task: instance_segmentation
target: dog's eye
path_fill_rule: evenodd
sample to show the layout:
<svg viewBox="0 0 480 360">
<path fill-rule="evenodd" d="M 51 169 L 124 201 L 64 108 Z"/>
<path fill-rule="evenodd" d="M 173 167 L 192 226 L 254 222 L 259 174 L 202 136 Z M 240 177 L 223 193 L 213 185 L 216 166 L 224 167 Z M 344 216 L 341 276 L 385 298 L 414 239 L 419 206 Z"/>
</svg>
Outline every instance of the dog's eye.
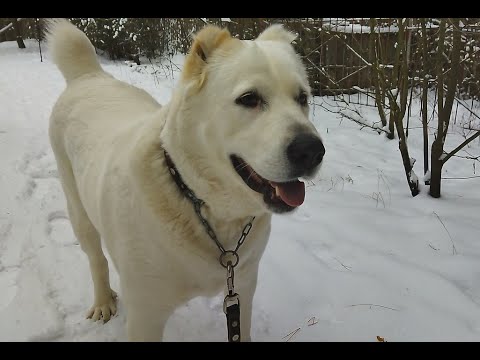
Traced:
<svg viewBox="0 0 480 360">
<path fill-rule="evenodd" d="M 238 97 L 235 102 L 239 105 L 250 108 L 255 108 L 263 103 L 263 99 L 255 92 L 248 92 Z"/>
<path fill-rule="evenodd" d="M 308 98 L 307 94 L 305 92 L 301 92 L 296 99 L 297 102 L 302 106 L 307 106 L 307 102 Z"/>
</svg>

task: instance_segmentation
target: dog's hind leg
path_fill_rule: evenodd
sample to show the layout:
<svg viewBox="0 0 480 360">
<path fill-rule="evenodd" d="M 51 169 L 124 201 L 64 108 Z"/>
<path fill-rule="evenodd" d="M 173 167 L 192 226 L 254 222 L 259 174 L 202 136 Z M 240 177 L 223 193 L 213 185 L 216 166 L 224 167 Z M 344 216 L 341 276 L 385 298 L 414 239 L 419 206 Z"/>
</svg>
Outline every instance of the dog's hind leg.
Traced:
<svg viewBox="0 0 480 360">
<path fill-rule="evenodd" d="M 94 303 L 87 314 L 87 318 L 92 318 L 95 322 L 101 318 L 106 322 L 116 313 L 116 300 L 117 294 L 110 288 L 108 263 L 102 249 L 100 237 L 98 232 L 89 220 L 81 203 L 77 202 L 78 196 L 77 199 L 68 201 L 68 210 L 70 218 L 75 234 L 81 245 L 82 250 L 87 254 L 89 262 L 94 288 Z"/>
<path fill-rule="evenodd" d="M 116 300 L 117 294 L 110 288 L 108 262 L 103 253 L 100 236 L 98 232 L 90 220 L 81 202 L 73 172 L 69 159 L 63 154 L 54 151 L 57 161 L 59 175 L 66 198 L 69 217 L 74 232 L 76 237 L 80 243 L 82 250 L 87 254 L 89 262 L 94 288 L 94 303 L 87 314 L 87 318 L 92 318 L 95 322 L 101 318 L 106 322 L 116 313 Z"/>
</svg>

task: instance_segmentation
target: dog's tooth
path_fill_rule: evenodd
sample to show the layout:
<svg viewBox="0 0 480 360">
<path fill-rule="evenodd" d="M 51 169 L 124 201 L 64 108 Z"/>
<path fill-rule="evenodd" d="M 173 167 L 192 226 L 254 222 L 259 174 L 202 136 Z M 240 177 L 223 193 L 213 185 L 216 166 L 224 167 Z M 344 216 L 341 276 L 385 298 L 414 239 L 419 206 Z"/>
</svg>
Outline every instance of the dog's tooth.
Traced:
<svg viewBox="0 0 480 360">
<path fill-rule="evenodd" d="M 278 186 L 273 187 L 275 188 L 275 192 L 276 196 L 280 196 L 279 191 L 279 190 Z"/>
</svg>

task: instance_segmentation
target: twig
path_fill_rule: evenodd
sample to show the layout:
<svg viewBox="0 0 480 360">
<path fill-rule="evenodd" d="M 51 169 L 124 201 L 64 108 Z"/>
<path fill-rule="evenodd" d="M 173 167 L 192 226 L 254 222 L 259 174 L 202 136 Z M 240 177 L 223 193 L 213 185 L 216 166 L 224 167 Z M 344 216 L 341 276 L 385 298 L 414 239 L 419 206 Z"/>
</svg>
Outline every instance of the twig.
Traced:
<svg viewBox="0 0 480 360">
<path fill-rule="evenodd" d="M 332 83 L 338 88 L 339 88 L 339 84 L 332 79 L 331 78 L 325 71 L 314 63 L 308 58 L 306 60 L 314 67 Z"/>
<path fill-rule="evenodd" d="M 298 333 L 301 329 L 300 327 L 295 330 L 291 332 L 282 338 L 283 339 L 287 338 L 286 342 L 290 341 L 296 333 Z"/>
<path fill-rule="evenodd" d="M 352 268 L 345 265 L 340 261 L 336 258 L 334 258 L 339 264 L 347 270 L 351 272 L 352 270 L 350 269 Z"/>
<path fill-rule="evenodd" d="M 460 177 L 442 177 L 442 179 L 453 180 L 469 179 L 476 178 L 480 178 L 480 176 L 478 175 L 476 176 Z"/>
<path fill-rule="evenodd" d="M 37 33 L 38 39 L 39 49 L 40 59 L 42 63 L 43 61 L 43 59 L 41 45 L 41 39 L 39 23 L 39 18 L 35 18 L 35 21 Z"/>
<path fill-rule="evenodd" d="M 1 29 L 0 30 L 0 34 L 1 34 L 10 28 L 13 27 L 13 22 L 10 23 Z M 17 22 L 21 21 L 23 19 L 21 18 L 17 18 Z"/>
<path fill-rule="evenodd" d="M 480 162 L 480 155 L 478 156 L 466 156 L 456 155 L 452 155 L 455 157 L 471 160 L 478 161 Z"/>
<path fill-rule="evenodd" d="M 382 128 L 378 127 L 362 122 L 362 121 L 351 116 L 340 110 L 342 110 L 341 108 L 338 112 L 340 115 L 362 126 L 362 128 L 365 127 L 369 128 L 378 132 L 384 132 L 388 134 L 389 132 L 386 130 Z"/>
<path fill-rule="evenodd" d="M 376 201 L 376 207 L 378 208 L 379 199 L 381 201 L 385 209 L 385 202 L 381 193 L 382 192 L 373 192 L 371 196 L 369 194 L 368 197 L 369 197 Z"/>
<path fill-rule="evenodd" d="M 480 116 L 479 116 L 464 104 L 463 103 L 460 99 L 456 98 L 454 99 L 458 102 L 456 103 L 459 104 L 467 110 L 470 114 L 474 116 L 478 119 L 480 119 Z"/>
<path fill-rule="evenodd" d="M 439 216 L 434 210 L 433 213 L 437 218 L 440 222 L 446 231 L 452 243 L 452 255 L 454 255 L 458 252 L 457 251 L 452 238 L 448 230 L 443 222 Z"/>
<path fill-rule="evenodd" d="M 347 307 L 364 306 L 371 306 L 383 308 L 388 309 L 395 311 L 399 311 L 399 309 L 389 307 L 381 305 L 373 304 L 354 304 L 352 305 L 348 305 Z"/>
<path fill-rule="evenodd" d="M 480 130 L 475 133 L 475 134 L 468 138 L 462 143 L 453 150 L 446 155 L 442 160 L 443 164 L 465 146 L 476 138 L 480 136 Z"/>
<path fill-rule="evenodd" d="M 460 126 L 460 129 L 465 130 L 476 131 L 480 131 L 480 128 L 475 127 L 475 128 L 470 125 L 468 126 Z M 466 135 L 461 135 L 465 138 L 466 138 Z"/>
<path fill-rule="evenodd" d="M 361 93 L 368 97 L 373 98 L 371 99 L 376 100 L 376 97 L 372 95 L 372 93 L 367 90 L 361 88 L 357 86 L 353 86 L 353 89 L 356 90 Z M 389 109 L 389 106 L 385 104 L 385 108 Z"/>
</svg>

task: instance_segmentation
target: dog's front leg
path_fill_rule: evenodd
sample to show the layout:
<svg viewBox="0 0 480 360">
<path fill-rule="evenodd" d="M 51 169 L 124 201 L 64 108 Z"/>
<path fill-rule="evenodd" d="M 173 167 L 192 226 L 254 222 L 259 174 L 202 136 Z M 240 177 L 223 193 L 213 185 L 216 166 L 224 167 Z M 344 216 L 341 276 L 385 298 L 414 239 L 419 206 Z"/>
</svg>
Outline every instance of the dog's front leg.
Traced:
<svg viewBox="0 0 480 360">
<path fill-rule="evenodd" d="M 162 341 L 166 322 L 176 308 L 178 297 L 174 297 L 178 293 L 171 287 L 164 285 L 160 286 L 158 282 L 151 282 L 141 278 L 135 285 L 131 284 L 125 292 L 127 316 L 127 335 L 129 341 L 150 342 L 155 342 Z"/>
<path fill-rule="evenodd" d="M 154 303 L 150 301 L 146 302 L 138 302 L 127 305 L 127 335 L 129 341 L 140 342 L 158 342 L 163 341 L 163 335 L 166 322 L 174 310 L 169 306 L 164 306 L 159 302 Z"/>
</svg>

